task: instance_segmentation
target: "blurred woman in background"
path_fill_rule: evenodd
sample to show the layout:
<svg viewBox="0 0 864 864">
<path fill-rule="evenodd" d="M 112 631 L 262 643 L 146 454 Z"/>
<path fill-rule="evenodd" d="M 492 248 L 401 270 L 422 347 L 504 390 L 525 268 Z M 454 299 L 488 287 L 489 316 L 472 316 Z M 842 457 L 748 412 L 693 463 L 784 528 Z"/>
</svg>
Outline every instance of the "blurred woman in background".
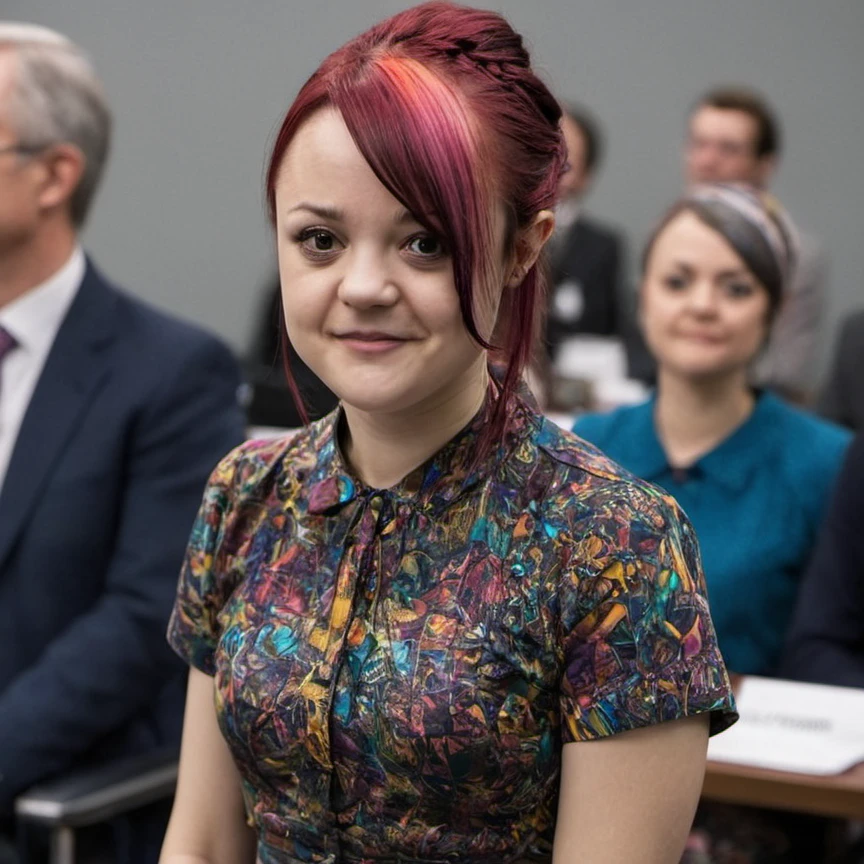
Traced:
<svg viewBox="0 0 864 864">
<path fill-rule="evenodd" d="M 699 539 L 720 649 L 732 672 L 765 675 L 776 674 L 798 587 L 850 437 L 849 433 L 750 386 L 749 372 L 767 339 L 794 265 L 794 240 L 776 201 L 744 186 L 696 186 L 671 208 L 654 232 L 643 255 L 640 316 L 645 339 L 659 366 L 656 394 L 644 404 L 578 418 L 573 430 L 638 476 L 659 485 L 675 497 L 692 520 Z"/>
</svg>

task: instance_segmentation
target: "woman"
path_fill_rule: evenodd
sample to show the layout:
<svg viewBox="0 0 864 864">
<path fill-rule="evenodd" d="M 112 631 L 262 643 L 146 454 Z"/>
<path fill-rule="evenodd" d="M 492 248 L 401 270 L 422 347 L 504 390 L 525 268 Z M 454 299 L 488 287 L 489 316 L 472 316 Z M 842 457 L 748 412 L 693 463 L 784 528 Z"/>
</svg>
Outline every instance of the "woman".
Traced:
<svg viewBox="0 0 864 864">
<path fill-rule="evenodd" d="M 400 13 L 352 41 L 323 62 L 286 114 L 272 154 L 267 187 L 276 233 L 287 333 L 298 354 L 342 401 L 334 413 L 279 442 L 250 442 L 224 459 L 211 480 L 190 542 L 168 638 L 192 667 L 177 799 L 163 850 L 163 863 L 254 861 L 262 862 L 545 861 L 557 860 L 676 862 L 700 791 L 707 736 L 735 719 L 705 600 L 695 539 L 673 502 L 542 419 L 525 395 L 519 380 L 530 351 L 541 287 L 537 261 L 552 226 L 551 208 L 563 161 L 558 104 L 532 72 L 520 37 L 495 13 L 434 2 Z M 500 376 L 489 377 L 487 351 L 507 363 Z"/>
<path fill-rule="evenodd" d="M 735 673 L 776 675 L 798 587 L 850 436 L 845 431 L 789 405 L 769 392 L 757 392 L 749 384 L 749 370 L 765 344 L 793 264 L 792 238 L 776 202 L 748 188 L 718 185 L 695 188 L 671 209 L 652 236 L 644 254 L 639 313 L 646 341 L 658 364 L 657 392 L 648 402 L 603 415 L 587 415 L 576 422 L 574 431 L 638 476 L 657 484 L 674 496 L 694 523 L 702 552 L 714 623 L 725 661 Z"/>
</svg>

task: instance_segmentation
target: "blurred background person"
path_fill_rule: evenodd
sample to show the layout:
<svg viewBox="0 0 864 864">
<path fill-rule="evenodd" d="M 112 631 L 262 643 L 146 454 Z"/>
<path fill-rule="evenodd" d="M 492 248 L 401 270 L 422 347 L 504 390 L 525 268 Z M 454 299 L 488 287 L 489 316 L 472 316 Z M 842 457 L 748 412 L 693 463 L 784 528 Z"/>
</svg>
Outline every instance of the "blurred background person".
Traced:
<svg viewBox="0 0 864 864">
<path fill-rule="evenodd" d="M 733 673 L 779 675 L 783 646 L 802 578 L 850 437 L 849 432 L 790 405 L 769 391 L 752 389 L 751 370 L 782 306 L 786 281 L 795 253 L 772 198 L 740 186 L 706 185 L 693 187 L 663 218 L 645 249 L 638 310 L 646 342 L 657 363 L 657 393 L 642 405 L 625 407 L 607 415 L 585 415 L 573 429 L 626 468 L 672 493 L 692 521 L 699 539 L 711 607 L 724 660 Z M 822 860 L 827 828 L 824 821 L 748 808 L 702 804 L 684 861 L 690 864 L 775 864 Z"/>
<path fill-rule="evenodd" d="M 864 431 L 864 309 L 850 315 L 843 321 L 838 339 L 835 345 L 832 360 L 823 390 L 818 404 L 819 412 L 823 416 L 855 431 Z"/>
<path fill-rule="evenodd" d="M 185 674 L 163 639 L 186 541 L 208 474 L 222 455 L 243 438 L 244 418 L 237 404 L 238 366 L 221 342 L 126 295 L 106 280 L 83 252 L 77 236 L 86 219 L 107 158 L 111 123 L 103 90 L 86 56 L 61 34 L 37 26 L 0 22 L 0 823 L 9 835 L 14 798 L 34 783 L 66 771 L 179 743 Z M 139 814 L 140 834 L 118 825 L 127 858 L 118 847 L 117 860 L 154 861 L 164 817 L 158 808 Z"/>
<path fill-rule="evenodd" d="M 789 677 L 812 682 L 864 688 L 864 534 L 861 529 L 861 518 L 864 513 L 864 437 L 858 436 L 849 449 L 813 556 L 801 585 L 797 609 L 791 628 L 783 672 Z"/>
<path fill-rule="evenodd" d="M 584 202 L 602 158 L 603 142 L 599 126 L 591 114 L 582 107 L 562 103 L 562 130 L 566 144 L 568 165 L 560 181 L 555 230 L 549 244 L 550 282 L 546 337 L 553 360 L 560 345 L 569 336 L 586 333 L 608 336 L 619 335 L 624 302 L 620 295 L 623 266 L 623 241 L 615 230 L 588 216 L 585 211 Z"/>
<path fill-rule="evenodd" d="M 586 108 L 571 104 L 562 104 L 562 125 L 568 160 L 567 168 L 560 182 L 555 229 L 548 250 L 550 282 L 545 329 L 546 363 L 535 365 L 549 395 L 544 405 L 554 411 L 571 412 L 603 401 L 600 391 L 610 378 L 614 384 L 627 376 L 650 381 L 654 370 L 634 325 L 630 293 L 625 286 L 625 244 L 620 232 L 586 215 L 584 201 L 592 186 L 604 154 L 604 139 L 597 120 Z M 644 388 L 639 386 L 636 399 L 644 397 Z"/>
<path fill-rule="evenodd" d="M 639 300 L 642 331 L 659 368 L 656 394 L 644 404 L 580 418 L 573 429 L 637 475 L 660 485 L 677 499 L 696 526 L 721 650 L 732 672 L 762 675 L 777 675 L 784 639 L 799 585 L 850 436 L 848 432 L 788 404 L 771 392 L 752 389 L 749 375 L 783 302 L 784 282 L 793 258 L 781 219 L 758 192 L 730 186 L 700 186 L 679 201 L 663 219 L 646 247 Z"/>
<path fill-rule="evenodd" d="M 781 153 L 781 127 L 774 111 L 762 95 L 748 88 L 729 87 L 711 90 L 702 96 L 690 113 L 684 152 L 685 177 L 688 183 L 744 183 L 767 191 L 776 170 Z M 815 239 L 796 230 L 798 240 L 794 270 L 783 302 L 777 313 L 768 344 L 756 361 L 754 368 L 754 380 L 798 402 L 809 402 L 812 398 L 814 384 L 812 375 L 827 293 L 827 277 L 824 259 L 820 246 Z"/>
</svg>

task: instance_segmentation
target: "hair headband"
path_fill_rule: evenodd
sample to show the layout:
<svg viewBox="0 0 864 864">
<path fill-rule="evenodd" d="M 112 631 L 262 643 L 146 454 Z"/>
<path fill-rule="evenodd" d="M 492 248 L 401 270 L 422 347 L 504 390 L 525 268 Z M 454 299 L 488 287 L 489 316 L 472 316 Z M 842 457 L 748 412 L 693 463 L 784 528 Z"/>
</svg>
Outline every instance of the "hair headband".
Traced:
<svg viewBox="0 0 864 864">
<path fill-rule="evenodd" d="M 788 283 L 796 256 L 797 248 L 797 241 L 795 229 L 779 202 L 771 195 L 748 186 L 727 184 L 706 184 L 690 187 L 684 197 L 684 201 L 705 202 L 719 202 L 730 208 L 757 229 L 772 251 L 785 283 Z"/>
</svg>

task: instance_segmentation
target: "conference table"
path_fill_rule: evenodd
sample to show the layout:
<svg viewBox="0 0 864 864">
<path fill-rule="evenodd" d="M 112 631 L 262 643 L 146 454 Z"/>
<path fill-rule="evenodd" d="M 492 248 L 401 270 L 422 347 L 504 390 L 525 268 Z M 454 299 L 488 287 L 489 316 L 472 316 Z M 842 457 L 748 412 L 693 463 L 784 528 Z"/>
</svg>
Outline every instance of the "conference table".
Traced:
<svg viewBox="0 0 864 864">
<path fill-rule="evenodd" d="M 707 800 L 848 819 L 859 821 L 864 820 L 864 761 L 841 773 L 832 775 L 816 775 L 774 770 L 729 762 L 714 761 L 709 759 L 701 797 Z M 731 675 L 733 689 L 738 692 L 745 676 Z"/>
<path fill-rule="evenodd" d="M 827 777 L 776 771 L 733 764 L 709 761 L 702 793 L 704 799 L 716 801 L 864 821 L 864 763 L 860 763 L 842 774 Z"/>
</svg>

